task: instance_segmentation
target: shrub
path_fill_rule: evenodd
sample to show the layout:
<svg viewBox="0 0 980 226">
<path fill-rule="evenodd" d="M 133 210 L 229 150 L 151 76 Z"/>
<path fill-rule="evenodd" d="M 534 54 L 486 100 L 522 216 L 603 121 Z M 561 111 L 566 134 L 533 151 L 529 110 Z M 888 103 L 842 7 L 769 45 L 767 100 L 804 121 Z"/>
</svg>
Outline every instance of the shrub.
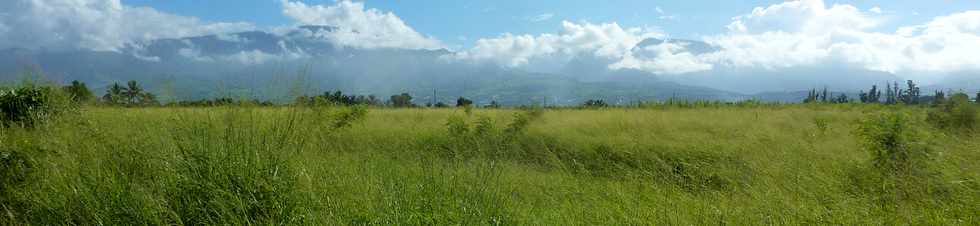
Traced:
<svg viewBox="0 0 980 226">
<path fill-rule="evenodd" d="M 953 95 L 947 100 L 928 113 L 927 120 L 928 122 L 941 129 L 971 130 L 977 127 L 977 120 L 978 114 L 975 106 L 970 103 L 969 96 L 963 93 L 958 93 Z"/>
<path fill-rule="evenodd" d="M 75 80 L 69 85 L 62 87 L 62 90 L 71 97 L 72 101 L 78 103 L 87 102 L 93 99 L 94 97 L 93 93 L 90 91 L 85 83 Z"/>
<path fill-rule="evenodd" d="M 582 107 L 587 108 L 601 108 L 610 106 L 605 102 L 606 101 L 600 99 L 598 100 L 591 99 L 589 100 L 588 100 L 582 104 Z"/>
<path fill-rule="evenodd" d="M 929 147 L 923 142 L 926 134 L 919 129 L 916 122 L 909 116 L 903 113 L 881 113 L 862 120 L 857 130 L 857 134 L 862 142 L 864 149 L 870 152 L 872 157 L 871 166 L 875 173 L 865 185 L 873 189 L 872 193 L 902 199 L 907 199 L 924 192 L 933 192 L 938 190 L 933 180 L 937 174 L 930 169 L 930 163 L 931 159 Z"/>
<path fill-rule="evenodd" d="M 0 90 L 0 123 L 4 126 L 20 125 L 26 127 L 31 127 L 59 111 L 60 100 L 54 90 L 49 87 L 42 87 L 30 85 L 26 85 L 18 88 L 6 90 Z"/>
<path fill-rule="evenodd" d="M 337 129 L 341 129 L 346 128 L 351 126 L 355 123 L 359 122 L 364 119 L 367 114 L 367 110 L 365 106 L 361 105 L 357 105 L 355 106 L 349 107 L 342 111 L 337 114 L 334 118 L 334 123 L 332 124 L 332 128 Z"/>
<path fill-rule="evenodd" d="M 271 124 L 257 124 L 247 112 L 241 113 L 233 112 L 227 114 L 223 122 L 210 122 L 189 124 L 176 130 L 172 135 L 178 151 L 177 171 L 178 175 L 175 187 L 169 187 L 167 202 L 179 221 L 202 225 L 225 224 L 291 225 L 303 220 L 301 202 L 296 196 L 299 192 L 296 182 L 298 175 L 287 161 L 288 156 L 295 153 L 301 147 L 297 127 L 305 123 L 288 118 L 276 119 L 281 120 Z"/>
<path fill-rule="evenodd" d="M 524 133 L 531 122 L 539 118 L 543 115 L 543 110 L 536 108 L 526 110 L 523 112 L 516 113 L 514 116 L 514 119 L 508 126 L 505 130 L 506 133 L 512 135 L 518 135 Z"/>
</svg>

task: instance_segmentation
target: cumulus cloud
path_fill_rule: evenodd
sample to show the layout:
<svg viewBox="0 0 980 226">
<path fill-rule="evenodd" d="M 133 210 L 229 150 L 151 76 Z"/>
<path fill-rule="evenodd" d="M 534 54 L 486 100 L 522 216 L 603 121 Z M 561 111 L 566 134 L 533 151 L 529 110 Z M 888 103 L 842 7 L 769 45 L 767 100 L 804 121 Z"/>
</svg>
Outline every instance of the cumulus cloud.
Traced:
<svg viewBox="0 0 980 226">
<path fill-rule="evenodd" d="M 130 42 L 166 38 L 173 38 L 207 34 L 230 32 L 255 29 L 253 25 L 248 23 L 207 23 L 193 17 L 178 16 L 157 11 L 151 8 L 125 6 L 118 0 L 48 0 L 44 1 L 28 0 L 0 0 L 0 48 L 11 48 L 86 49 L 106 51 L 115 51 Z"/>
<path fill-rule="evenodd" d="M 502 65 L 514 67 L 528 64 L 533 59 L 539 57 L 571 56 L 578 54 L 592 54 L 596 56 L 611 59 L 617 59 L 622 57 L 627 53 L 638 43 L 648 38 L 664 36 L 662 34 L 651 29 L 631 28 L 624 28 L 615 23 L 598 24 L 563 21 L 561 31 L 556 34 L 547 33 L 535 36 L 531 35 L 516 35 L 507 33 L 495 38 L 478 39 L 474 48 L 454 54 L 448 57 L 453 59 L 464 60 L 493 62 Z"/>
<path fill-rule="evenodd" d="M 636 69 L 659 74 L 680 74 L 710 70 L 713 68 L 713 65 L 703 62 L 696 56 L 685 49 L 688 44 L 684 43 L 663 42 L 661 44 L 648 46 L 636 49 L 628 53 L 619 61 L 610 65 L 609 68 L 614 70 L 625 69 Z"/>
<path fill-rule="evenodd" d="M 282 0 L 283 14 L 301 24 L 314 25 L 325 25 L 337 27 L 337 31 L 319 32 L 316 35 L 342 45 L 361 48 L 393 48 L 416 49 L 433 49 L 444 48 L 443 44 L 437 39 L 422 35 L 404 23 L 401 19 L 391 12 L 385 12 L 375 9 L 365 9 L 363 2 L 354 2 L 347 0 L 343 0 L 334 5 L 309 5 L 298 1 Z"/>
<path fill-rule="evenodd" d="M 883 13 L 883 10 L 879 7 L 874 7 L 870 9 L 869 8 L 869 12 L 876 13 L 874 14 L 879 14 Z"/>
<path fill-rule="evenodd" d="M 713 47 L 711 51 L 691 51 L 689 43 L 667 41 L 654 45 L 635 47 L 638 43 L 647 38 L 665 36 L 647 29 L 623 28 L 614 23 L 599 24 L 563 22 L 561 32 L 557 34 L 525 35 L 505 34 L 499 37 L 478 40 L 475 47 L 450 56 L 455 59 L 486 61 L 513 67 L 525 65 L 537 58 L 551 58 L 586 53 L 612 60 L 609 69 L 637 69 L 659 74 L 682 74 L 724 68 L 744 68 L 777 70 L 783 68 L 819 66 L 842 66 L 903 75 L 925 74 L 932 75 L 980 69 L 980 57 L 975 56 L 980 49 L 980 11 L 968 11 L 937 17 L 921 25 L 902 27 L 893 32 L 876 32 L 885 19 L 879 7 L 863 10 L 851 5 L 841 4 L 826 5 L 822 0 L 799 0 L 754 8 L 750 13 L 734 17 L 724 33 L 702 37 L 702 41 Z M 660 7 L 653 9 L 659 14 L 665 14 Z"/>
<path fill-rule="evenodd" d="M 819 0 L 802 0 L 755 8 L 751 13 L 735 17 L 729 25 L 727 33 L 704 37 L 703 41 L 717 47 L 718 51 L 690 55 L 683 46 L 663 46 L 639 49 L 625 55 L 622 61 L 609 67 L 639 69 L 662 74 L 679 74 L 711 69 L 705 65 L 770 69 L 777 69 L 801 66 L 844 65 L 896 74 L 932 74 L 971 70 L 980 70 L 980 58 L 975 57 L 975 53 L 980 50 L 980 11 L 969 11 L 938 17 L 923 25 L 902 27 L 893 32 L 872 32 L 882 21 L 875 12 L 880 10 L 872 9 L 866 13 L 853 6 L 836 4 L 828 6 Z M 644 52 L 651 53 L 640 56 Z"/>
<path fill-rule="evenodd" d="M 745 66 L 771 68 L 788 67 L 826 63 L 846 63 L 872 70 L 894 73 L 935 72 L 945 72 L 980 69 L 980 59 L 969 56 L 980 49 L 980 11 L 969 11 L 936 18 L 924 25 L 903 27 L 892 33 L 883 33 L 867 31 L 881 23 L 879 18 L 864 13 L 851 5 L 835 5 L 828 7 L 819 0 L 806 0 L 779 4 L 763 8 L 757 8 L 750 14 L 736 17 L 729 26 L 729 33 L 705 38 L 707 42 L 722 47 L 722 51 L 702 56 L 703 61 L 736 66 Z"/>
</svg>

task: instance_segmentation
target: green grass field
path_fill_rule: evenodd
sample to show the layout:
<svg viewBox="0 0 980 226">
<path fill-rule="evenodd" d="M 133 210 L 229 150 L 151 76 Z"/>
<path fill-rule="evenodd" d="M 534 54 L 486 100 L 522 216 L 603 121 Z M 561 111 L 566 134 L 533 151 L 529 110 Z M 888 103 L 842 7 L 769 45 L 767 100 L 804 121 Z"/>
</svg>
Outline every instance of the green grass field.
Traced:
<svg viewBox="0 0 980 226">
<path fill-rule="evenodd" d="M 926 108 L 847 105 L 786 105 L 782 106 L 678 109 L 555 109 L 540 111 L 474 109 L 469 115 L 461 109 L 368 109 L 276 107 L 158 108 L 112 108 L 86 107 L 31 129 L 0 127 L 0 146 L 3 178 L 0 187 L 0 224 L 7 225 L 209 225 L 213 224 L 294 225 L 729 225 L 813 224 L 818 225 L 980 225 L 980 138 L 973 134 L 941 131 L 924 124 Z M 912 116 L 909 124 L 920 131 L 917 144 L 930 149 L 917 176 L 898 179 L 883 177 L 856 131 L 861 120 L 878 112 L 902 112 Z"/>
</svg>

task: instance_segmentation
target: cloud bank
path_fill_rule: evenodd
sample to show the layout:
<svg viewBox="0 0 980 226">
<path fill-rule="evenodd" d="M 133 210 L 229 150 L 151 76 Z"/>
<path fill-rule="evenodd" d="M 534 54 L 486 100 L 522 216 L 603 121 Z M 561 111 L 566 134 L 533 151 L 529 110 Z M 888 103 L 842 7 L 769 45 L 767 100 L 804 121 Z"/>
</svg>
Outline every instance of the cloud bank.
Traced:
<svg viewBox="0 0 980 226">
<path fill-rule="evenodd" d="M 392 48 L 415 49 L 436 49 L 445 47 L 438 39 L 424 36 L 416 31 L 391 12 L 385 12 L 375 9 L 365 9 L 363 2 L 352 2 L 348 0 L 344 0 L 332 5 L 309 5 L 298 1 L 282 0 L 283 14 L 301 24 L 308 25 L 324 25 L 338 27 L 338 31 L 324 32 L 314 34 L 330 40 L 341 45 L 363 48 Z"/>
<path fill-rule="evenodd" d="M 207 23 L 196 18 L 169 14 L 157 11 L 151 8 L 125 6 L 118 0 L 5 0 L 0 2 L 0 48 L 88 49 L 106 51 L 114 51 L 133 41 L 183 37 L 206 34 L 233 32 L 256 29 L 251 23 Z"/>
<path fill-rule="evenodd" d="M 698 40 L 715 47 L 710 52 L 692 48 L 691 43 L 667 41 L 645 46 L 636 45 L 650 38 L 664 39 L 668 35 L 654 28 L 622 27 L 618 23 L 562 22 L 558 32 L 533 35 L 505 33 L 496 37 L 478 39 L 473 47 L 445 56 L 446 59 L 469 62 L 487 62 L 509 67 L 521 67 L 541 62 L 552 62 L 585 54 L 607 60 L 611 70 L 635 69 L 660 74 L 685 74 L 730 68 L 740 68 L 774 70 L 797 67 L 843 66 L 902 75 L 913 74 L 931 75 L 980 70 L 980 18 L 980 11 L 965 11 L 937 17 L 918 25 L 900 27 L 894 31 L 879 31 L 889 15 L 879 7 L 863 9 L 847 4 L 827 4 L 821 0 L 799 0 L 758 7 L 747 13 L 733 17 L 723 33 L 702 37 Z M 116 0 L 0 0 L 0 48 L 13 48 L 117 51 L 130 43 L 165 38 L 177 38 L 210 34 L 220 34 L 258 29 L 250 23 L 205 22 L 197 18 L 164 13 L 151 8 L 127 6 Z M 309 31 L 308 35 L 340 45 L 357 48 L 436 49 L 446 47 L 440 40 L 419 33 L 393 13 L 365 7 L 364 3 L 345 0 L 323 5 L 313 5 L 291 0 L 280 0 L 283 14 L 297 24 L 329 25 L 337 30 Z M 274 57 L 262 52 L 242 52 L 225 58 L 251 64 L 265 62 Z M 180 52 L 183 57 L 202 61 L 222 59 L 208 58 L 191 48 Z M 554 14 L 543 14 L 528 20 L 541 21 L 552 19 Z M 650 14 L 654 17 L 667 15 L 659 6 Z M 136 56 L 149 61 L 160 61 L 156 56 Z M 303 56 L 302 50 L 292 51 L 289 57 Z M 236 36 L 218 36 L 224 40 L 236 40 Z"/>
<path fill-rule="evenodd" d="M 648 38 L 663 37 L 661 33 L 649 29 L 633 28 L 624 28 L 616 23 L 597 24 L 587 23 L 575 23 L 567 21 L 562 21 L 562 31 L 556 34 L 542 34 L 537 36 L 527 35 L 515 35 L 507 33 L 495 38 L 478 39 L 473 49 L 462 51 L 447 57 L 451 59 L 490 62 L 513 67 L 527 65 L 532 59 L 540 57 L 566 57 L 584 53 L 591 54 L 599 57 L 613 59 L 621 57 L 640 42 Z"/>
<path fill-rule="evenodd" d="M 529 64 L 529 59 L 567 53 L 589 53 L 617 61 L 609 65 L 610 69 L 637 69 L 659 74 L 683 74 L 722 68 L 744 68 L 773 70 L 804 66 L 839 65 L 897 74 L 939 74 L 980 69 L 980 57 L 974 57 L 980 49 L 980 11 L 968 11 L 935 18 L 925 24 L 902 27 L 893 32 L 873 32 L 885 21 L 879 7 L 863 10 L 851 5 L 841 4 L 827 5 L 821 0 L 803 0 L 787 2 L 756 8 L 750 13 L 734 17 L 728 26 L 726 33 L 702 37 L 701 41 L 716 47 L 718 51 L 704 52 L 690 50 L 685 43 L 663 42 L 657 45 L 632 48 L 645 38 L 665 36 L 635 28 L 623 28 L 616 24 L 577 24 L 565 21 L 559 34 L 522 35 L 506 34 L 499 37 L 478 40 L 474 48 L 455 54 L 454 59 L 494 62 L 513 67 Z"/>
</svg>

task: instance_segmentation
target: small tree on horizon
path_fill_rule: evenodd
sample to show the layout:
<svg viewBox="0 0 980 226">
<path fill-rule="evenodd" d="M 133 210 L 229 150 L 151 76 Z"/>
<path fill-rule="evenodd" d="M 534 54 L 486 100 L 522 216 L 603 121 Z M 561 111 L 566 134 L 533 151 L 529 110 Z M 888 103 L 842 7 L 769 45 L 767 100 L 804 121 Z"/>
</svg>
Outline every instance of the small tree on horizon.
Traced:
<svg viewBox="0 0 980 226">
<path fill-rule="evenodd" d="M 73 80 L 71 84 L 62 88 L 65 92 L 69 94 L 74 102 L 85 102 L 91 100 L 94 96 L 85 83 L 81 82 L 77 80 Z"/>
<path fill-rule="evenodd" d="M 128 104 L 133 105 L 138 104 L 140 100 L 143 95 L 143 88 L 134 80 L 130 80 L 132 81 L 127 82 L 127 85 L 123 93 L 126 97 L 128 101 Z"/>
<path fill-rule="evenodd" d="M 106 90 L 106 94 L 102 97 L 102 101 L 109 104 L 115 105 L 119 105 L 123 103 L 124 98 L 124 88 L 118 83 L 114 83 Z"/>
<path fill-rule="evenodd" d="M 459 97 L 457 100 L 456 106 L 459 107 L 469 106 L 473 104 L 473 101 L 463 97 Z"/>
<path fill-rule="evenodd" d="M 390 97 L 390 101 L 393 107 L 412 107 L 416 106 L 412 103 L 412 96 L 407 93 L 403 93 L 398 95 L 394 95 Z"/>
</svg>

